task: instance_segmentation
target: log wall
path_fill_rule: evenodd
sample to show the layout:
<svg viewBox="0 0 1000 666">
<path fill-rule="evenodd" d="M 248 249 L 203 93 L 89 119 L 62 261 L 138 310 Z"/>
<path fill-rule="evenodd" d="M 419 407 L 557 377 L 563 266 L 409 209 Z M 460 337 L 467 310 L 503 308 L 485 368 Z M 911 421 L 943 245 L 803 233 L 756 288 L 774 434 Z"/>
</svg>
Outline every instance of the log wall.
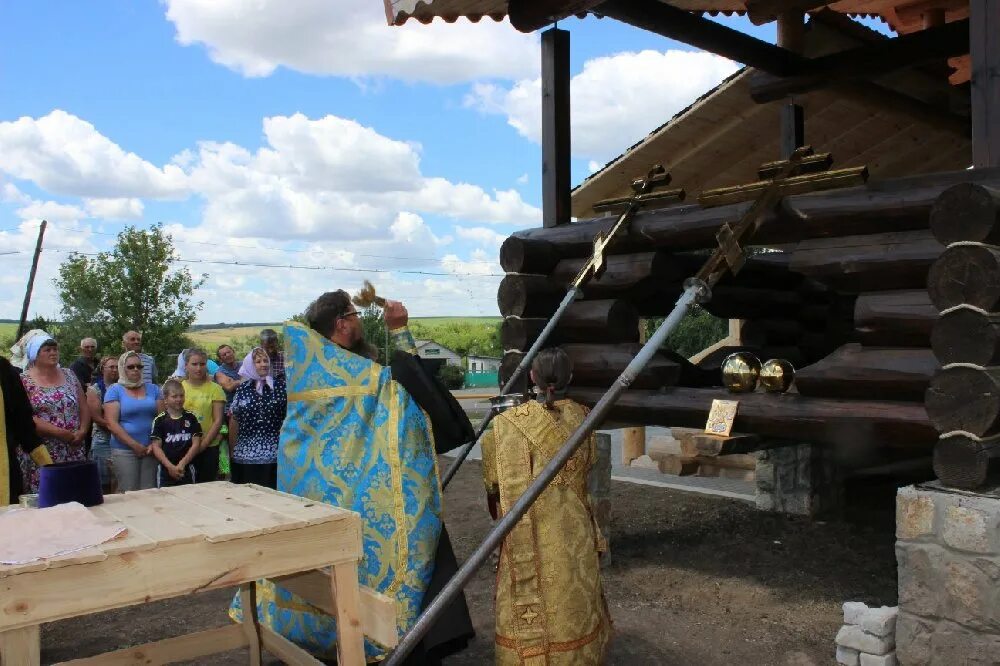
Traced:
<svg viewBox="0 0 1000 666">
<path fill-rule="evenodd" d="M 719 349 L 694 365 L 664 351 L 623 397 L 611 418 L 628 423 L 703 426 L 713 397 L 732 397 L 741 403 L 736 429 L 775 437 L 802 438 L 832 444 L 936 448 L 935 459 L 941 479 L 983 477 L 981 470 L 948 475 L 962 456 L 993 469 L 993 442 L 1000 438 L 1000 170 L 990 169 L 903 178 L 833 191 L 790 196 L 765 215 L 744 270 L 721 280 L 704 308 L 717 317 L 741 320 L 741 346 Z M 638 349 L 637 319 L 669 314 L 686 278 L 693 274 L 712 250 L 720 224 L 737 220 L 749 202 L 705 208 L 689 204 L 638 213 L 627 235 L 611 247 L 605 274 L 584 287 L 582 300 L 572 306 L 549 343 L 563 345 L 575 361 L 574 396 L 592 405 Z M 506 353 L 501 375 L 511 372 L 553 312 L 588 255 L 595 232 L 609 228 L 615 217 L 609 216 L 551 228 L 524 230 L 505 240 L 500 261 L 507 274 L 498 291 Z M 742 348 L 766 358 L 786 358 L 798 368 L 792 393 L 782 396 L 760 393 L 734 396 L 723 391 L 718 368 L 724 356 Z M 962 441 L 939 456 L 945 445 L 937 436 L 955 431 L 947 441 Z"/>
</svg>

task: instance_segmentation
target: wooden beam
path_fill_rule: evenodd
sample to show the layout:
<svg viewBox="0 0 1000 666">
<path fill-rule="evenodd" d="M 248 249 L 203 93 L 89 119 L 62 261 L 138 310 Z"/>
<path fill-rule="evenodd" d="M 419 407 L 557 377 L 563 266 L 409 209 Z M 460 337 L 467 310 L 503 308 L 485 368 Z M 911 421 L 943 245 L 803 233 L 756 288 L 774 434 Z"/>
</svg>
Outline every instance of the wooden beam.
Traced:
<svg viewBox="0 0 1000 666">
<path fill-rule="evenodd" d="M 823 7 L 830 3 L 830 0 L 750 0 L 746 3 L 748 16 L 755 25 L 762 25 L 780 18 L 783 13 L 794 12 L 802 13 Z"/>
<path fill-rule="evenodd" d="M 751 78 L 751 96 L 758 103 L 773 101 L 791 95 L 821 88 L 839 80 L 872 78 L 901 68 L 925 62 L 963 55 L 969 51 L 969 20 L 961 20 L 891 39 L 883 39 L 873 43 L 808 60 L 808 75 L 784 78 L 761 72 L 755 73 Z"/>
<path fill-rule="evenodd" d="M 780 126 L 780 140 L 779 151 L 782 159 L 788 160 L 796 149 L 805 145 L 805 136 L 804 111 L 803 107 L 797 104 L 787 104 L 781 109 Z M 777 41 L 778 45 L 791 51 L 801 54 L 804 48 L 805 30 L 804 15 L 803 11 L 794 9 L 780 14 L 777 21 Z"/>
<path fill-rule="evenodd" d="M 1000 3 L 995 0 L 970 0 L 970 53 L 972 64 L 971 86 L 973 166 L 977 168 L 995 167 L 1000 166 L 1000 39 Z"/>
<path fill-rule="evenodd" d="M 597 6 L 595 12 L 634 26 L 723 56 L 735 61 L 782 76 L 802 74 L 802 58 L 786 50 L 691 13 L 656 0 L 610 0 Z"/>
<path fill-rule="evenodd" d="M 532 32 L 549 24 L 570 16 L 583 14 L 593 7 L 599 4 L 603 0 L 509 0 L 507 9 L 507 13 L 512 26 L 522 32 Z"/>
<path fill-rule="evenodd" d="M 570 35 L 568 31 L 553 28 L 543 32 L 541 40 L 542 65 L 542 152 L 543 226 L 548 228 L 569 222 L 571 201 L 571 177 L 570 82 Z"/>
</svg>

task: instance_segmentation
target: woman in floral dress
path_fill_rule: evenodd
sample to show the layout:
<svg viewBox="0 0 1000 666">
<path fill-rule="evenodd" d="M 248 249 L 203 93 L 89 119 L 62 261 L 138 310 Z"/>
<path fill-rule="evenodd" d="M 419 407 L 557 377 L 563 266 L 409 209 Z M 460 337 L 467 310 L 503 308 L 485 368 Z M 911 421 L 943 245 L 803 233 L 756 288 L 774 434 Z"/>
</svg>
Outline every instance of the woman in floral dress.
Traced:
<svg viewBox="0 0 1000 666">
<path fill-rule="evenodd" d="M 58 344 L 49 334 L 42 333 L 32 338 L 26 345 L 27 370 L 20 377 L 32 406 L 36 431 L 47 447 L 53 463 L 86 460 L 85 438 L 90 426 L 89 410 L 82 387 L 72 370 L 60 368 Z M 39 468 L 28 455 L 20 451 L 18 455 L 26 492 L 37 493 L 39 482 Z"/>
</svg>

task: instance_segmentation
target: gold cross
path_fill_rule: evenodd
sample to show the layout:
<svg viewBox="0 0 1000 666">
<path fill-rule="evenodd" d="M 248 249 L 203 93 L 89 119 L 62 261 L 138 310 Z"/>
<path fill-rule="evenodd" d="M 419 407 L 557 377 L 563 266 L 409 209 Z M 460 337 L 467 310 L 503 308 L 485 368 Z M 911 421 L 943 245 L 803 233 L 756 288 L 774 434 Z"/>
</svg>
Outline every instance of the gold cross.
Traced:
<svg viewBox="0 0 1000 666">
<path fill-rule="evenodd" d="M 537 616 L 538 618 L 538 613 L 534 612 L 530 605 L 525 612 L 520 616 L 526 623 L 526 624 L 530 625 Z"/>
</svg>

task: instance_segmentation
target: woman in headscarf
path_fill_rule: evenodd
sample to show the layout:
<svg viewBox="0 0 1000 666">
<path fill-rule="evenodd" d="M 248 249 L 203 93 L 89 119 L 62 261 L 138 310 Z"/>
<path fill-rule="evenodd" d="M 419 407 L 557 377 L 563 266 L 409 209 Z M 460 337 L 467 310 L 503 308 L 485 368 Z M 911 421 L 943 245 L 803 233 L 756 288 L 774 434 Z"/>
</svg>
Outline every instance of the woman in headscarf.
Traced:
<svg viewBox="0 0 1000 666">
<path fill-rule="evenodd" d="M 119 492 L 154 488 L 157 464 L 155 457 L 151 454 L 150 437 L 154 417 L 165 409 L 160 388 L 156 385 L 143 380 L 143 359 L 136 351 L 127 351 L 118 358 L 118 381 L 109 387 L 104 398 L 104 415 L 107 427 L 110 432 L 111 462 Z"/>
<path fill-rule="evenodd" d="M 24 491 L 23 477 L 18 461 L 19 452 L 28 455 L 38 465 L 51 464 L 51 459 L 46 447 L 37 435 L 33 419 L 33 411 L 16 368 L 6 358 L 0 357 L 0 507 L 18 502 L 19 495 Z"/>
<path fill-rule="evenodd" d="M 103 491 L 108 494 L 111 490 L 112 478 L 110 466 L 111 450 L 110 440 L 111 435 L 106 418 L 103 405 L 105 397 L 109 388 L 118 382 L 119 377 L 118 364 L 118 357 L 112 356 L 105 356 L 100 360 L 96 379 L 87 389 L 87 398 L 93 423 L 90 459 L 97 461 Z"/>
<path fill-rule="evenodd" d="M 85 439 L 90 427 L 90 414 L 82 387 L 73 372 L 59 366 L 59 351 L 57 342 L 44 331 L 29 339 L 25 347 L 25 357 L 28 368 L 21 374 L 21 380 L 32 407 L 35 427 L 46 446 L 53 462 L 86 461 Z M 39 481 L 39 467 L 30 456 L 21 451 L 18 455 L 26 491 L 32 493 L 37 492 Z"/>
<path fill-rule="evenodd" d="M 266 351 L 259 347 L 251 351 L 243 360 L 238 374 L 245 380 L 236 390 L 232 403 L 229 429 L 234 443 L 231 458 L 232 482 L 237 483 L 253 483 L 273 488 L 277 486 L 277 456 L 279 436 L 286 411 L 287 399 L 284 373 L 272 378 L 270 371 L 270 360 Z"/>
</svg>

